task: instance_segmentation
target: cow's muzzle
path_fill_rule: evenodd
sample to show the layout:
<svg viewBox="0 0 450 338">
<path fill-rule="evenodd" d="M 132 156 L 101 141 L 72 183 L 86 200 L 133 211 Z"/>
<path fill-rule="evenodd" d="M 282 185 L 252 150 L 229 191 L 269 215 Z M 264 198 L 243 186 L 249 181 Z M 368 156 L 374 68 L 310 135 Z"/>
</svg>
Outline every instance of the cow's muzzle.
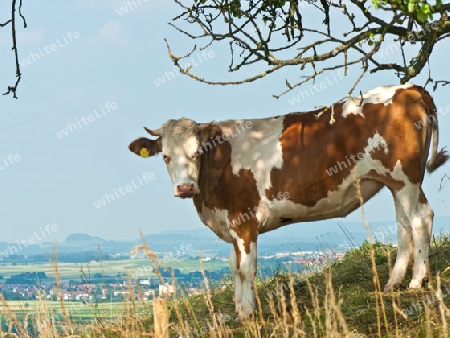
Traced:
<svg viewBox="0 0 450 338">
<path fill-rule="evenodd" d="M 194 196 L 194 195 L 198 193 L 198 190 L 195 184 L 191 183 L 184 183 L 176 186 L 174 195 L 176 196 L 174 197 L 186 198 L 190 198 Z"/>
</svg>

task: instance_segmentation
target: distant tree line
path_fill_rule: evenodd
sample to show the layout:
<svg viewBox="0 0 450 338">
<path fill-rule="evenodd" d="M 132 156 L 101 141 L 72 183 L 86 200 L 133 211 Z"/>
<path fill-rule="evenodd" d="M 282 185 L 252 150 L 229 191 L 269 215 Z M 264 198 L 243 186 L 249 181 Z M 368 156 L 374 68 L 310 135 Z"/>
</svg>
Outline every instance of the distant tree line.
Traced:
<svg viewBox="0 0 450 338">
<path fill-rule="evenodd" d="M 25 255 L 11 255 L 7 257 L 3 257 L 0 261 L 0 265 L 10 264 L 14 265 L 21 264 L 29 264 L 47 262 L 52 260 L 52 253 L 46 253 L 48 254 Z M 94 260 L 98 260 L 99 258 L 98 252 L 94 251 L 89 251 L 85 252 L 73 252 L 57 253 L 58 262 L 65 263 L 86 263 Z M 129 259 L 129 255 L 123 255 L 103 254 L 101 258 L 104 261 L 111 261 Z"/>
<path fill-rule="evenodd" d="M 4 284 L 36 284 L 43 281 L 43 280 L 47 279 L 47 276 L 45 272 L 23 272 L 12 276 L 6 279 Z"/>
</svg>

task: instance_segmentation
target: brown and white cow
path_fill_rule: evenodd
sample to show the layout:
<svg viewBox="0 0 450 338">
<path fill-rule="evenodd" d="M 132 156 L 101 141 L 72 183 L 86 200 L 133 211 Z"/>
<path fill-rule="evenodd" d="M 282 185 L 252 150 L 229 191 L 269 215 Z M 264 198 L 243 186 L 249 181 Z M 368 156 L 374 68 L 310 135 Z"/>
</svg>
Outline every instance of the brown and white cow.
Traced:
<svg viewBox="0 0 450 338">
<path fill-rule="evenodd" d="M 223 240 L 233 244 L 230 263 L 235 281 L 236 311 L 245 318 L 256 308 L 252 282 L 256 272 L 258 235 L 291 223 L 306 222 L 346 216 L 360 206 L 355 185 L 355 177 L 359 178 L 362 197 L 366 202 L 385 186 L 391 191 L 395 203 L 397 223 L 403 225 L 398 228 L 398 252 L 395 265 L 384 291 L 389 291 L 403 283 L 410 257 L 414 260 L 413 273 L 409 288 L 420 288 L 428 278 L 429 245 L 433 219 L 433 212 L 422 190 L 422 183 L 425 171 L 432 172 L 449 158 L 444 150 L 438 151 L 438 128 L 436 108 L 430 95 L 422 88 L 409 83 L 404 85 L 379 87 L 343 103 L 333 104 L 331 108 L 302 113 L 293 113 L 269 118 L 201 123 L 185 118 L 168 121 L 156 130 L 144 129 L 157 139 L 139 138 L 130 143 L 129 149 L 137 155 L 148 158 L 161 152 L 173 184 L 175 197 L 192 198 L 201 220 Z M 431 159 L 427 161 L 432 136 L 433 140 Z"/>
</svg>

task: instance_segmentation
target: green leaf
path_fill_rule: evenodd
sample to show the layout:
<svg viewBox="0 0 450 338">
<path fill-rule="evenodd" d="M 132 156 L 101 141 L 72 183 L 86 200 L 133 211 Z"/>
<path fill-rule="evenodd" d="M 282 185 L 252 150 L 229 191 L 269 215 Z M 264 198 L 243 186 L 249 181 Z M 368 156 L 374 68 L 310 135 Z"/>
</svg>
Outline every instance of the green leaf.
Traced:
<svg viewBox="0 0 450 338">
<path fill-rule="evenodd" d="M 431 13 L 431 10 L 429 5 L 427 4 L 423 4 L 420 6 L 420 10 L 426 14 L 427 14 Z"/>
<path fill-rule="evenodd" d="M 417 15 L 418 20 L 421 22 L 426 22 L 428 17 L 428 15 L 422 11 L 418 10 Z"/>
<path fill-rule="evenodd" d="M 409 0 L 408 5 L 408 12 L 413 12 L 414 10 L 415 1 L 413 0 Z"/>
</svg>

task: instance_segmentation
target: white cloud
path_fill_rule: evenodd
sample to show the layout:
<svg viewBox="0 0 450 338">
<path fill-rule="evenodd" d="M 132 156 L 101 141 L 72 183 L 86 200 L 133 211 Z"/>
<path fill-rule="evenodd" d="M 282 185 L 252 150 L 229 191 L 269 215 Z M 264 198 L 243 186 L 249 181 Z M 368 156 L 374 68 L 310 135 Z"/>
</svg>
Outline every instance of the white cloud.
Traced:
<svg viewBox="0 0 450 338">
<path fill-rule="evenodd" d="M 85 39 L 87 44 L 106 44 L 115 46 L 119 47 L 123 47 L 128 46 L 129 42 L 126 36 L 126 29 L 125 25 L 121 22 L 116 20 L 108 20 L 103 26 L 99 28 L 94 36 L 90 36 Z"/>
</svg>

